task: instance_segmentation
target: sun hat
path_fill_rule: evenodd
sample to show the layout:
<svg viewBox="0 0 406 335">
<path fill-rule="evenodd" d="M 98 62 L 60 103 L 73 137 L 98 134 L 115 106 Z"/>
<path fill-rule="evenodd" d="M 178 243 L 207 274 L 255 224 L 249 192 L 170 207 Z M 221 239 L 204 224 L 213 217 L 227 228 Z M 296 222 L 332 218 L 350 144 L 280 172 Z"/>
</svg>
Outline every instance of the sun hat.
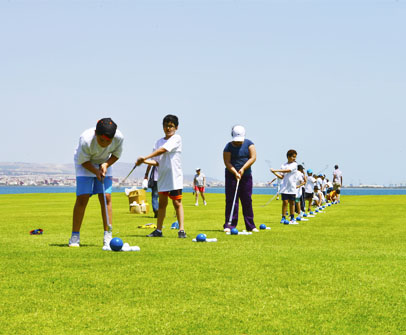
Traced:
<svg viewBox="0 0 406 335">
<path fill-rule="evenodd" d="M 243 126 L 239 125 L 235 125 L 232 129 L 232 133 L 231 134 L 233 141 L 244 141 L 245 139 L 245 129 Z"/>
</svg>

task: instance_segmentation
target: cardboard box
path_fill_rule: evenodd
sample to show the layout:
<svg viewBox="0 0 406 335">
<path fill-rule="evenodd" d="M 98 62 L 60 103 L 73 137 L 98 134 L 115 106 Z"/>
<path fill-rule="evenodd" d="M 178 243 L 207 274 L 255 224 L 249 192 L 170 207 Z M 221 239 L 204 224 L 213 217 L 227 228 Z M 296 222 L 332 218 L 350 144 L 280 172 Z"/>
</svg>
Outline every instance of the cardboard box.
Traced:
<svg viewBox="0 0 406 335">
<path fill-rule="evenodd" d="M 144 203 L 140 204 L 136 203 L 138 204 L 130 205 L 130 212 L 136 214 L 148 214 L 149 210 L 149 205 L 148 203 Z"/>
<path fill-rule="evenodd" d="M 143 201 L 146 202 L 146 191 L 143 189 L 132 190 L 128 195 L 129 200 L 129 204 L 133 203 L 134 201 L 138 203 L 139 204 L 141 204 Z"/>
</svg>

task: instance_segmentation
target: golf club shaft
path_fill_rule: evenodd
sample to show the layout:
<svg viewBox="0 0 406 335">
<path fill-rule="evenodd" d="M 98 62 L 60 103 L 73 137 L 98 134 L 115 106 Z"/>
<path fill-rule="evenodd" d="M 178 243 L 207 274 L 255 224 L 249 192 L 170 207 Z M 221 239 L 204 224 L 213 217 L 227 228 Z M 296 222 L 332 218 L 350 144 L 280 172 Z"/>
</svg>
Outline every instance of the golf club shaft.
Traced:
<svg viewBox="0 0 406 335">
<path fill-rule="evenodd" d="M 108 227 L 111 232 L 112 230 L 112 225 L 110 224 L 108 212 L 106 196 L 104 182 L 104 177 L 101 181 L 102 183 L 102 187 L 104 200 L 105 210 L 106 222 Z"/>
<path fill-rule="evenodd" d="M 233 200 L 233 202 L 230 215 L 228 223 L 228 226 L 230 226 L 232 222 L 232 220 L 235 204 L 237 193 L 239 185 L 240 179 L 237 179 L 236 189 L 235 192 Z"/>
<path fill-rule="evenodd" d="M 121 181 L 121 184 L 124 183 L 127 179 L 132 173 L 135 169 L 136 167 L 136 165 L 134 165 L 134 166 L 127 176 Z"/>
</svg>

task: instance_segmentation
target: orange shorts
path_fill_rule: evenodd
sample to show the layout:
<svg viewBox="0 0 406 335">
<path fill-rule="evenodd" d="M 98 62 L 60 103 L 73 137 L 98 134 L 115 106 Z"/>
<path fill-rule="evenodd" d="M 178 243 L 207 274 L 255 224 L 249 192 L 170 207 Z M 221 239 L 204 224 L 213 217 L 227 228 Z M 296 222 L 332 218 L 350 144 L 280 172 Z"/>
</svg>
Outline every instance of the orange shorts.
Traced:
<svg viewBox="0 0 406 335">
<path fill-rule="evenodd" d="M 159 192 L 159 194 L 165 195 L 169 197 L 169 198 L 173 200 L 177 200 L 182 199 L 182 189 L 178 190 L 176 190 L 163 192 Z"/>
<path fill-rule="evenodd" d="M 203 186 L 195 186 L 194 188 L 195 192 L 199 191 L 200 193 L 204 193 L 205 189 L 205 187 Z"/>
</svg>

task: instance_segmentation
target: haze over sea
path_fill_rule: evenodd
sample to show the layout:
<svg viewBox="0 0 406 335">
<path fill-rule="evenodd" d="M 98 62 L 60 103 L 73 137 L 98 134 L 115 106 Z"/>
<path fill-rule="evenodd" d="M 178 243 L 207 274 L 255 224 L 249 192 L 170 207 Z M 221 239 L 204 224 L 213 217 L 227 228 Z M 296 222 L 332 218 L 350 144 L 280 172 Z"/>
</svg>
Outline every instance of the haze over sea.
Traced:
<svg viewBox="0 0 406 335">
<path fill-rule="evenodd" d="M 41 193 L 74 193 L 76 188 L 74 187 L 52 186 L 0 186 L 0 194 L 18 194 Z M 343 188 L 341 194 L 344 195 L 406 195 L 406 188 Z M 253 194 L 267 194 L 272 195 L 276 194 L 276 188 L 253 188 Z M 206 188 L 206 193 L 224 193 L 224 188 L 220 187 L 214 187 L 210 188 Z M 113 192 L 118 193 L 122 192 L 124 194 L 125 187 L 121 187 L 119 188 L 113 188 Z M 192 188 L 188 187 L 183 189 L 183 193 L 192 193 Z M 150 190 L 146 191 L 150 193 Z"/>
</svg>

